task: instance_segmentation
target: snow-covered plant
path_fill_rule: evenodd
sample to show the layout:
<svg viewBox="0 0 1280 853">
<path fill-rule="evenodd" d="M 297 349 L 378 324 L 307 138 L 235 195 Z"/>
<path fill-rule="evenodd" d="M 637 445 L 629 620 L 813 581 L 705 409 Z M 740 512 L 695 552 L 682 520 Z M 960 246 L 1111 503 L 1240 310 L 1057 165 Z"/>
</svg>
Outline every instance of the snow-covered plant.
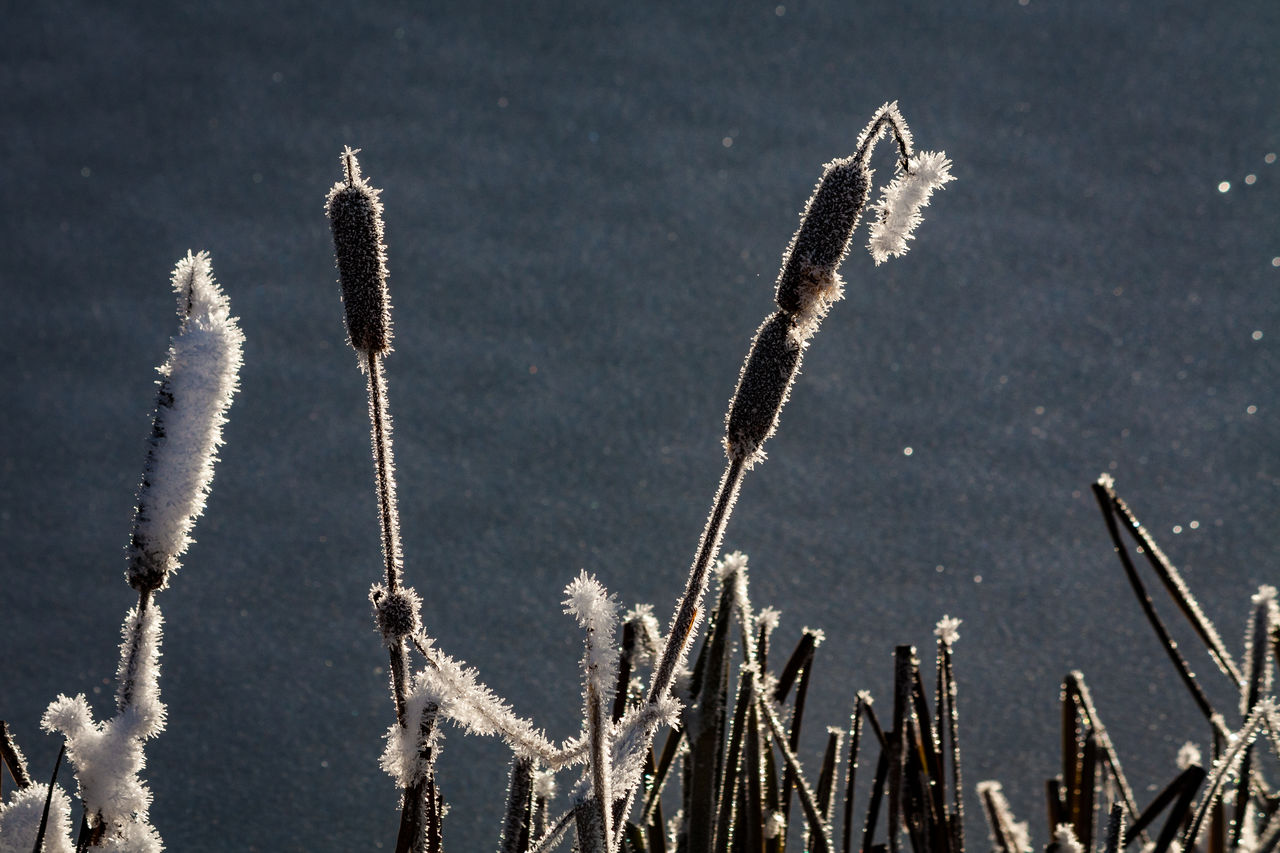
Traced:
<svg viewBox="0 0 1280 853">
<path fill-rule="evenodd" d="M 189 254 L 176 265 L 172 277 L 181 325 L 162 368 L 152 432 L 142 476 L 129 551 L 128 582 L 142 594 L 163 588 L 191 542 L 190 532 L 204 508 L 212 480 L 217 447 L 222 443 L 221 432 L 238 380 L 244 337 L 230 311 L 230 303 L 213 278 L 209 253 Z"/>
<path fill-rule="evenodd" d="M 844 287 L 838 272 L 867 203 L 873 174 L 869 163 L 877 142 L 889 134 L 896 145 L 896 176 L 879 203 L 870 248 L 876 262 L 903 253 L 931 193 L 952 179 L 945 154 L 913 153 L 911 134 L 895 103 L 882 106 L 859 136 L 854 155 L 828 163 L 783 258 L 775 293 L 777 309 L 764 320 L 751 345 L 727 413 L 724 447 L 729 460 L 685 585 L 664 640 L 658 643 L 651 610 L 638 610 L 628 616 L 620 649 L 616 639 L 616 608 L 601 584 L 584 572 L 567 588 L 565 604 L 587 633 L 584 673 L 582 739 L 556 747 L 480 683 L 474 672 L 441 652 L 421 628 L 420 597 L 403 587 L 390 432 L 382 359 L 390 351 L 391 323 L 380 195 L 363 177 L 353 149 L 342 151 L 344 178 L 332 187 L 327 203 L 350 341 L 368 378 L 372 437 L 386 577 L 371 593 L 377 625 L 390 652 L 397 721 L 388 734 L 382 765 L 403 789 L 403 811 L 397 853 L 440 850 L 439 821 L 429 813 L 439 798 L 432 764 L 439 745 L 433 721 L 441 716 L 474 733 L 502 735 L 516 755 L 505 826 L 533 827 L 536 801 L 524 779 L 542 765 L 551 768 L 587 760 L 587 780 L 575 790 L 575 806 L 558 819 L 545 821 L 541 837 L 521 829 L 529 851 L 546 849 L 571 825 L 577 826 L 580 849 L 593 853 L 619 850 L 623 826 L 651 763 L 655 732 L 677 712 L 676 685 L 683 680 L 704 612 L 703 601 L 722 538 L 745 473 L 764 459 L 763 445 L 773 434 L 809 341 Z M 692 676 L 686 727 L 696 721 L 698 736 L 689 761 L 701 761 L 700 778 L 718 779 L 720 742 L 728 723 L 720 685 L 728 683 L 728 624 L 735 607 L 742 611 L 740 629 L 753 675 L 742 689 L 755 696 L 752 714 L 764 737 L 780 738 L 783 723 L 762 695 L 774 691 L 762 664 L 772 623 L 768 617 L 757 627 L 746 596 L 744 557 L 732 554 L 720 567 L 725 594 L 722 619 L 705 662 Z M 799 789 L 816 850 L 832 849 L 823 811 L 800 775 L 794 744 L 778 741 L 789 785 Z M 647 689 L 632 689 L 632 668 L 647 664 L 653 668 Z M 425 658 L 425 667 L 409 681 L 409 641 Z M 719 805 L 709 799 L 686 811 L 686 821 L 713 813 Z M 810 655 L 820 635 L 812 632 L 805 639 Z"/>
<path fill-rule="evenodd" d="M 160 374 L 157 402 L 127 555 L 126 579 L 139 594 L 138 605 L 127 614 L 122 630 L 114 716 L 97 723 L 85 695 L 57 696 L 42 717 L 43 729 L 63 736 L 65 756 L 75 772 L 84 813 L 77 842 L 70 841 L 69 804 L 60 787 L 26 785 L 0 812 L 0 850 L 18 849 L 56 851 L 97 847 L 129 853 L 158 853 L 163 847 L 158 833 L 149 821 L 150 791 L 138 775 L 146 766 L 143 743 L 165 729 L 165 708 L 158 693 L 162 616 L 153 594 L 165 587 L 190 543 L 195 519 L 204 511 L 226 414 L 237 386 L 244 339 L 226 297 L 213 278 L 208 253 L 187 253 L 171 274 L 180 325 Z M 37 845 L 29 818 L 36 792 L 45 791 L 44 824 L 44 839 Z M 11 748 L 4 749 L 6 762 L 12 769 Z"/>
</svg>

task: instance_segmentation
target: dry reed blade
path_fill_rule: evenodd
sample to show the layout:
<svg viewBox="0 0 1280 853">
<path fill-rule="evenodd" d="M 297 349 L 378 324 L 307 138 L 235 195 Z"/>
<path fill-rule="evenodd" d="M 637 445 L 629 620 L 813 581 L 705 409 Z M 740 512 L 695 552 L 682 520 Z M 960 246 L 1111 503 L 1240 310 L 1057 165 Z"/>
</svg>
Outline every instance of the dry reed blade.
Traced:
<svg viewBox="0 0 1280 853">
<path fill-rule="evenodd" d="M 1124 812 L 1122 805 L 1114 802 L 1110 810 L 1104 849 L 1104 853 L 1119 853 L 1120 846 L 1123 836 Z"/>
<path fill-rule="evenodd" d="M 786 733 L 784 728 L 766 699 L 757 691 L 757 700 L 755 704 L 773 736 L 775 745 L 791 773 L 799 799 L 813 838 L 817 841 L 813 853 L 833 853 L 829 828 L 821 818 L 815 798 L 804 777 L 797 757 L 789 747 L 785 737 Z"/>
<path fill-rule="evenodd" d="M 1191 823 L 1181 838 L 1181 848 L 1187 850 L 1197 841 L 1204 822 L 1210 811 L 1220 807 L 1222 790 L 1257 736 L 1270 702 L 1257 705 L 1242 727 L 1235 735 L 1235 739 L 1216 760 L 1208 778 L 1204 795 Z M 1224 843 L 1211 837 L 1211 848 L 1217 844 Z M 1216 814 L 1217 823 L 1223 823 Z"/>
<path fill-rule="evenodd" d="M 508 790 L 508 800 L 501 833 L 500 848 L 501 853 L 526 853 L 530 842 L 533 804 L 533 762 L 527 758 L 517 758 L 513 760 Z"/>
<path fill-rule="evenodd" d="M 1166 589 L 1204 644 L 1219 670 L 1233 681 L 1238 691 L 1244 688 L 1244 678 L 1212 623 L 1203 612 L 1181 575 L 1123 499 L 1118 496 L 1110 476 L 1105 476 L 1094 486 L 1095 490 L 1104 493 L 1113 510 L 1124 522 L 1124 527 L 1135 541 Z"/>
<path fill-rule="evenodd" d="M 690 749 L 685 757 L 684 790 L 684 811 L 688 853 L 712 853 L 720 786 L 724 773 L 724 747 L 729 681 L 731 643 L 730 627 L 733 611 L 734 583 L 729 579 L 722 586 L 707 635 L 697 662 L 691 684 L 692 704 L 685 712 L 685 730 Z"/>
<path fill-rule="evenodd" d="M 1134 593 L 1145 615 L 1191 696 L 1206 719 L 1212 722 L 1215 710 L 1191 670 L 1155 609 L 1152 600 L 1139 576 L 1120 533 L 1113 491 L 1108 485 L 1101 482 L 1093 484 L 1093 492 L 1099 504 L 1116 553 L 1121 562 Z"/>
<path fill-rule="evenodd" d="M 32 783 L 25 758 L 16 743 L 6 722 L 0 719 L 0 756 L 14 781 L 17 788 L 22 789 L 29 787 Z M 4 788 L 0 783 L 0 794 Z"/>
<path fill-rule="evenodd" d="M 945 729 L 951 753 L 952 799 L 952 820 L 951 853 L 964 853 L 964 817 L 961 757 L 958 730 L 957 683 L 954 675 L 951 643 L 939 640 L 940 687 L 937 699 L 939 718 L 943 717 L 942 706 L 946 702 L 945 727 L 939 722 L 939 734 Z"/>
<path fill-rule="evenodd" d="M 679 747 L 684 734 L 682 729 L 671 729 L 664 745 L 662 753 L 657 763 L 651 784 L 648 788 L 642 812 L 642 822 L 647 825 L 653 823 L 653 814 L 660 804 L 660 799 L 676 757 L 679 751 Z"/>
<path fill-rule="evenodd" d="M 843 734 L 841 729 L 829 729 L 827 743 L 819 775 L 817 794 L 818 808 L 828 826 L 832 825 L 833 794 L 838 781 L 840 758 L 840 750 Z"/>
<path fill-rule="evenodd" d="M 1207 775 L 1205 769 L 1198 765 L 1191 765 L 1162 790 L 1146 809 L 1137 818 L 1125 836 L 1124 843 L 1126 847 L 1136 835 L 1142 835 L 1165 808 L 1173 804 L 1163 828 L 1155 843 L 1154 853 L 1163 853 L 1177 836 L 1179 828 L 1190 815 L 1189 811 L 1196 794 Z"/>
<path fill-rule="evenodd" d="M 1245 715 L 1251 714 L 1267 691 L 1271 664 L 1271 644 L 1269 640 L 1273 627 L 1275 603 L 1274 598 L 1275 590 L 1271 588 L 1269 596 L 1262 591 L 1255 598 L 1255 604 L 1247 647 L 1249 675 L 1247 685 L 1243 694 L 1243 710 Z M 1252 744 L 1246 749 L 1241 761 L 1240 778 L 1235 796 L 1234 813 L 1230 828 L 1230 848 L 1238 847 L 1250 796 L 1250 784 L 1254 775 L 1252 771 Z M 1265 715 L 1263 725 L 1269 728 Z"/>
<path fill-rule="evenodd" d="M 800 664 L 797 675 L 793 676 L 795 683 L 795 694 L 792 713 L 787 735 L 787 746 L 793 754 L 798 753 L 800 736 L 817 643 L 820 636 L 806 629 L 792 659 L 800 658 Z M 782 805 L 781 811 L 789 832 L 791 812 L 791 795 L 797 781 L 790 765 L 785 766 L 781 791 Z M 775 701 L 782 702 L 786 692 L 780 683 L 775 693 Z"/>
<path fill-rule="evenodd" d="M 871 702 L 869 694 L 859 692 L 856 696 L 850 724 L 850 743 L 844 800 L 843 825 L 841 853 L 851 853 L 852 832 L 857 771 L 859 766 L 860 746 L 863 724 L 863 705 Z"/>
<path fill-rule="evenodd" d="M 748 717 L 748 710 L 753 700 L 753 678 L 743 677 L 740 681 L 724 764 L 724 774 L 721 782 L 717 812 L 715 840 L 715 853 L 730 853 L 733 830 L 736 825 L 735 818 L 736 794 L 742 772 L 744 735 Z"/>
<path fill-rule="evenodd" d="M 62 760 L 66 752 L 66 744 L 64 741 L 57 756 L 49 784 L 46 798 L 33 847 L 33 853 L 42 853 L 52 798 L 58 774 Z"/>
<path fill-rule="evenodd" d="M 1095 706 L 1089 689 L 1082 673 L 1074 670 L 1064 680 L 1063 690 L 1071 694 L 1077 714 L 1083 715 L 1087 725 L 1093 732 L 1107 770 L 1120 792 L 1123 804 L 1131 817 L 1136 820 L 1139 813 L 1136 798 L 1125 774 L 1117 752 Z M 1148 840 L 1143 835 L 1143 841 Z"/>
<path fill-rule="evenodd" d="M 763 760 L 764 742 L 761 736 L 761 724 L 758 711 L 759 701 L 752 701 L 748 710 L 745 754 L 746 772 L 742 789 L 741 816 L 738 828 L 744 850 L 753 853 L 759 853 L 765 848 L 765 796 L 762 788 L 764 771 Z M 751 686 L 751 697 L 756 698 L 756 685 Z"/>
</svg>

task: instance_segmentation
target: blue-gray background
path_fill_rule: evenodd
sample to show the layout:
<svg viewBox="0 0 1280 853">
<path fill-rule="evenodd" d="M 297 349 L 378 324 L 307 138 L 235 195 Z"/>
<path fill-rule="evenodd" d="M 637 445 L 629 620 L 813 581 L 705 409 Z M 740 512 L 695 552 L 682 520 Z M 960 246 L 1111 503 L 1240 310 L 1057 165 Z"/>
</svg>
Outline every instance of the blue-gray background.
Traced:
<svg viewBox="0 0 1280 853">
<path fill-rule="evenodd" d="M 1237 648 L 1249 593 L 1276 576 L 1280 309 L 1280 166 L 1263 159 L 1280 148 L 1280 6 L 1269 2 L 785 2 L 724 3 L 35 3 L 7 12 L 0 68 L 0 355 L 4 363 L 0 491 L 0 708 L 43 777 L 57 749 L 37 720 L 56 693 L 85 691 L 108 712 L 119 622 L 133 598 L 120 573 L 159 363 L 175 326 L 167 274 L 187 249 L 208 249 L 249 341 L 210 506 L 182 571 L 160 601 L 168 620 L 163 687 L 171 726 L 148 750 L 155 822 L 173 851 L 374 849 L 394 844 L 396 789 L 375 764 L 392 710 L 365 595 L 380 568 L 363 380 L 346 347 L 323 202 L 344 144 L 362 147 L 366 174 L 384 190 L 397 337 L 389 367 L 408 577 L 426 596 L 425 621 L 444 646 L 559 738 L 576 732 L 578 632 L 559 606 L 563 584 L 585 567 L 626 602 L 652 601 L 666 620 L 720 474 L 722 415 L 753 329 L 769 309 L 778 260 L 824 161 L 847 154 L 874 108 L 897 98 L 922 148 L 945 148 L 960 178 L 936 198 L 911 254 L 878 268 L 858 249 L 843 266 L 849 289 L 816 338 L 766 465 L 749 476 L 725 544 L 751 553 L 756 601 L 783 609 L 782 643 L 808 624 L 826 629 L 811 723 L 844 721 L 857 688 L 887 698 L 893 643 L 929 644 L 943 612 L 964 618 L 957 659 L 968 782 L 997 777 L 1043 841 L 1042 782 L 1055 771 L 1058 679 L 1081 667 L 1142 799 L 1172 775 L 1175 747 L 1205 733 L 1126 589 L 1087 485 L 1109 469 Z M 506 770 L 502 747 L 450 733 L 442 765 L 453 850 L 484 849 L 495 841 Z M 1197 652 L 1195 667 L 1229 711 L 1221 680 Z"/>
</svg>

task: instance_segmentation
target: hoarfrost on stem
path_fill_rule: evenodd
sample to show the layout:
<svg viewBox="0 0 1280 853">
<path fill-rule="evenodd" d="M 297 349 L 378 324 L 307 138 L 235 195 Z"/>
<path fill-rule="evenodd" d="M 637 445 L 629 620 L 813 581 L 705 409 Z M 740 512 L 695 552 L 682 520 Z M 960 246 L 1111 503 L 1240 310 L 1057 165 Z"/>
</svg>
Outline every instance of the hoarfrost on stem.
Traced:
<svg viewBox="0 0 1280 853">
<path fill-rule="evenodd" d="M 162 616 L 154 601 L 144 609 L 131 609 L 123 626 L 116 716 L 96 724 L 84 694 L 71 697 L 61 695 L 50 704 L 42 719 L 42 727 L 49 732 L 59 732 L 65 737 L 68 759 L 74 767 L 86 813 L 106 827 L 106 838 L 123 850 L 160 850 L 160 841 L 147 819 L 152 794 L 137 775 L 146 765 L 142 742 L 160 733 L 165 727 L 165 706 L 160 702 L 158 682 Z"/>
</svg>

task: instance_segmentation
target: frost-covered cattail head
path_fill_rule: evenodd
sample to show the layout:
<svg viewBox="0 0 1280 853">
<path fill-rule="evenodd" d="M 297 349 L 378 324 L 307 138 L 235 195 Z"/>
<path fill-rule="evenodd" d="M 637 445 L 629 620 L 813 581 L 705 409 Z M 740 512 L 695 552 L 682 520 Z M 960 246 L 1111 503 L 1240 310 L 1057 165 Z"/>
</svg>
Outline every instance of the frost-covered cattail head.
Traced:
<svg viewBox="0 0 1280 853">
<path fill-rule="evenodd" d="M 421 627 L 420 614 L 422 599 L 412 587 L 400 587 L 395 593 L 389 593 L 386 586 L 382 584 L 374 584 L 368 596 L 374 607 L 376 628 L 383 636 L 384 645 L 390 648 L 396 648 L 403 638 L 416 633 Z"/>
<path fill-rule="evenodd" d="M 326 211 L 331 224 L 349 341 L 353 348 L 365 354 L 380 354 L 390 350 L 392 333 L 383 221 L 383 207 L 379 197 L 381 190 L 373 188 L 361 175 L 355 151 L 347 146 L 342 155 L 345 179 L 333 185 L 328 195 Z"/>
<path fill-rule="evenodd" d="M 128 558 L 127 581 L 141 593 L 163 588 L 192 540 L 190 534 L 197 517 L 202 514 L 213 477 L 216 450 L 222 442 L 221 431 L 238 382 L 244 337 L 230 311 L 230 303 L 213 278 L 208 252 L 190 253 L 177 264 L 172 277 L 181 323 L 162 368 L 152 432 L 140 487 Z"/>
<path fill-rule="evenodd" d="M 868 248 L 877 265 L 891 257 L 904 255 L 909 249 L 908 240 L 913 238 L 913 231 L 922 220 L 921 209 L 928 205 L 931 194 L 955 178 L 950 173 L 951 162 L 943 152 L 921 152 L 907 160 L 905 169 L 883 188 L 881 197 L 874 207 L 878 215 L 871 227 Z"/>
<path fill-rule="evenodd" d="M 768 317 L 758 330 L 740 374 L 738 384 L 726 417 L 725 449 L 730 460 L 742 460 L 748 469 L 765 458 L 762 446 L 777 430 L 780 412 L 788 397 L 801 361 L 805 344 L 795 333 L 792 318 L 782 310 Z"/>
</svg>

